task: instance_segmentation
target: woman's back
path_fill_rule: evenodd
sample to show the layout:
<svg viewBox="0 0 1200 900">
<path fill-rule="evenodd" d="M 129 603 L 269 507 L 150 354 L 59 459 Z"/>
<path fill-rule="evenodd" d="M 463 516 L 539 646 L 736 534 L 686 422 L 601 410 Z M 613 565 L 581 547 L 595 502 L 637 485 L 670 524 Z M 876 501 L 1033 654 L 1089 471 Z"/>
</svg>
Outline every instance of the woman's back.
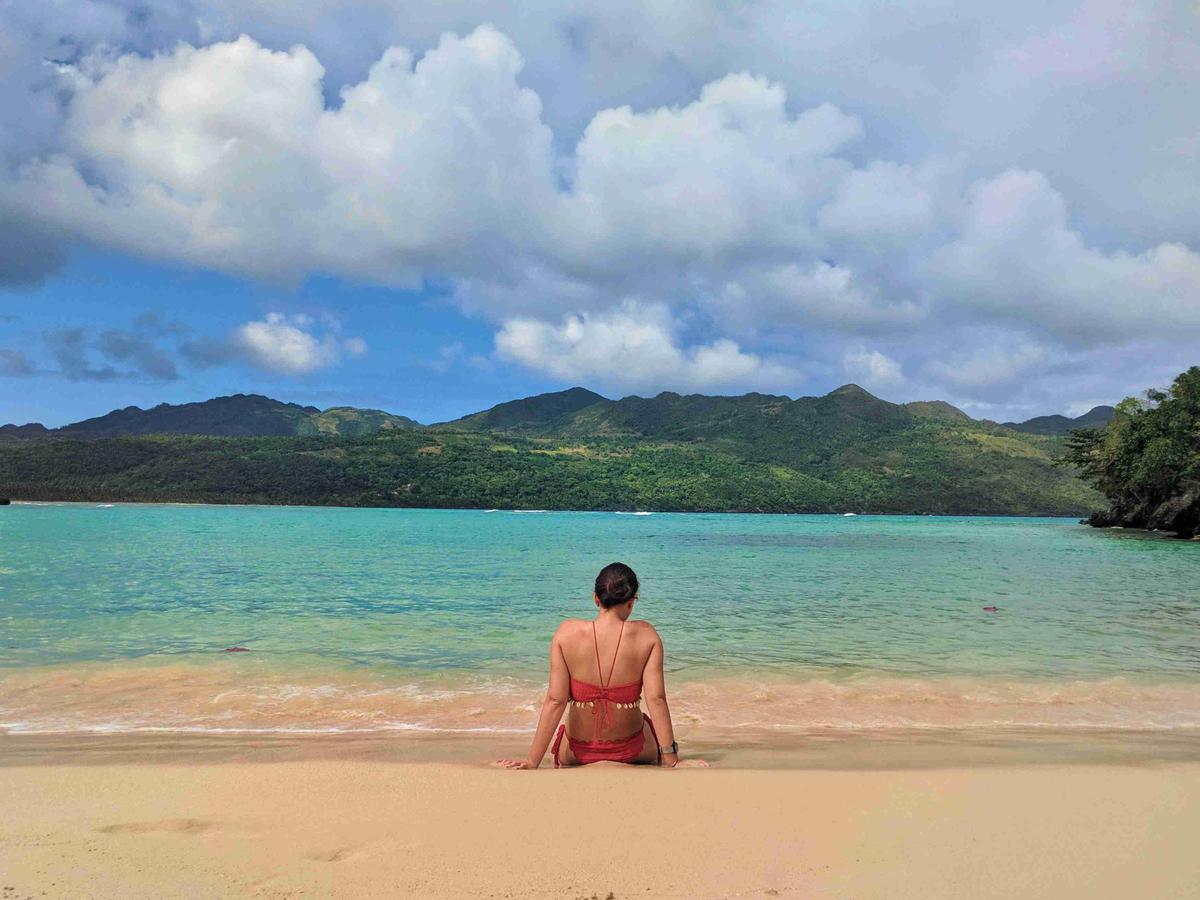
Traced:
<svg viewBox="0 0 1200 900">
<path fill-rule="evenodd" d="M 571 678 L 598 686 L 627 684 L 640 681 L 652 648 L 655 633 L 650 623 L 640 620 L 619 621 L 609 620 L 581 620 L 574 619 L 563 622 L 560 633 L 560 644 Z"/>
<path fill-rule="evenodd" d="M 657 636 L 652 626 L 646 621 L 622 621 L 616 616 L 603 616 L 594 621 L 568 620 L 560 626 L 557 642 L 572 681 L 572 699 L 567 724 L 569 734 L 578 738 L 607 739 L 615 735 L 627 735 L 631 729 L 641 728 L 642 715 L 638 701 L 643 675 Z M 624 689 L 607 696 L 612 688 Z"/>
<path fill-rule="evenodd" d="M 607 565 L 597 576 L 592 599 L 598 611 L 594 620 L 567 619 L 558 628 L 551 642 L 549 684 L 527 760 L 504 759 L 499 764 L 511 768 L 538 768 L 549 748 L 556 767 L 600 763 L 656 763 L 673 767 L 679 763 L 665 690 L 662 641 L 650 622 L 630 619 L 640 589 L 636 574 L 627 565 L 618 562 Z M 644 698 L 647 711 L 640 709 Z M 567 720 L 559 725 L 565 711 Z"/>
</svg>

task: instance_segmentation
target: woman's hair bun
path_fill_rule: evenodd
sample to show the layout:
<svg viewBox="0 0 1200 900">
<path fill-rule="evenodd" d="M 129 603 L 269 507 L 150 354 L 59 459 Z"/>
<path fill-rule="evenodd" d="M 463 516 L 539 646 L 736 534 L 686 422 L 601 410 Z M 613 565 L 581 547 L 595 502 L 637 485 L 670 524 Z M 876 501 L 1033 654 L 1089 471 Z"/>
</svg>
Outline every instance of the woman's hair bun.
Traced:
<svg viewBox="0 0 1200 900">
<path fill-rule="evenodd" d="M 633 590 L 629 584 L 624 582 L 619 582 L 610 586 L 606 596 L 619 603 L 627 601 L 633 594 Z"/>
<path fill-rule="evenodd" d="M 595 580 L 595 593 L 603 607 L 608 608 L 623 604 L 636 597 L 639 586 L 637 576 L 629 566 L 619 562 L 614 562 L 603 568 Z"/>
</svg>

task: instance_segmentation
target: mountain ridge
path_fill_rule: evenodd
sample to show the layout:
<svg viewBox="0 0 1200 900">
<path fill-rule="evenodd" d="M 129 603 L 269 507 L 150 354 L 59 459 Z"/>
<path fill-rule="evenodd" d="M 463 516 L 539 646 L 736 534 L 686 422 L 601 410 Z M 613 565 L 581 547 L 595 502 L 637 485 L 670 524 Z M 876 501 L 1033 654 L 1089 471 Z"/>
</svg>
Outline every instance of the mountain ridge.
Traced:
<svg viewBox="0 0 1200 900">
<path fill-rule="evenodd" d="M 1115 415 L 1115 407 L 1106 405 L 1097 405 L 1084 414 L 1073 418 L 1061 415 L 1048 415 L 1035 417 L 1020 423 L 1012 422 L 1000 423 L 1005 427 L 1031 434 L 1066 434 L 1075 429 L 1093 427 L 1104 427 Z"/>
<path fill-rule="evenodd" d="M 147 409 L 129 406 L 50 430 L 39 423 L 0 426 L 0 439 L 21 440 L 65 437 L 91 439 L 161 434 L 236 437 L 289 436 L 316 434 L 356 436 L 382 429 L 420 427 L 415 420 L 378 410 L 349 407 L 332 407 L 323 411 L 316 407 L 281 401 L 259 394 L 232 394 L 181 404 L 161 403 Z"/>
<path fill-rule="evenodd" d="M 503 428 L 518 424 L 549 421 L 599 402 L 612 402 L 601 395 L 582 387 L 577 386 L 564 390 L 539 394 L 504 402 L 462 417 L 437 424 L 438 426 L 468 428 Z"/>
<path fill-rule="evenodd" d="M 584 434 L 588 417 L 596 433 L 645 433 L 644 426 L 664 408 L 695 414 L 736 416 L 737 411 L 757 407 L 777 413 L 793 404 L 809 405 L 822 401 L 824 411 L 866 418 L 894 418 L 898 410 L 920 418 L 980 422 L 944 400 L 914 401 L 898 404 L 879 398 L 851 382 L 820 396 L 795 398 L 753 392 L 740 395 L 679 394 L 668 390 L 651 397 L 632 395 L 613 400 L 581 386 L 506 401 L 455 419 L 426 425 L 408 417 L 376 409 L 343 406 L 324 409 L 281 401 L 259 394 L 234 394 L 181 404 L 163 403 L 145 410 L 134 405 L 52 429 L 38 423 L 0 425 L 0 440 L 24 440 L 57 437 L 93 438 L 155 434 L 184 434 L 218 436 L 269 436 L 306 435 L 357 436 L 391 428 L 442 428 L 484 430 L 554 431 L 557 427 Z M 1059 415 L 1038 416 L 1023 422 L 997 423 L 1002 427 L 1029 434 L 1064 435 L 1076 428 L 1102 426 L 1112 418 L 1113 406 L 1098 406 L 1075 419 Z"/>
<path fill-rule="evenodd" d="M 1060 435 L 1026 433 L 972 418 L 944 402 L 890 403 L 853 384 L 821 396 L 795 398 L 764 394 L 725 397 L 665 392 L 650 398 L 631 396 L 612 401 L 581 387 L 520 399 L 451 422 L 425 426 L 384 412 L 337 407 L 322 411 L 255 395 L 236 395 L 211 404 L 118 411 L 41 438 L 0 440 L 0 496 L 31 500 L 65 500 L 315 504 L 320 505 L 691 511 L 845 512 L 1043 515 L 1082 515 L 1097 507 L 1101 497 L 1056 462 L 1066 447 Z M 231 423 L 229 415 L 244 408 L 255 415 Z M 120 434 L 123 427 L 141 428 L 138 434 Z M 153 432 L 169 425 L 175 433 Z"/>
</svg>

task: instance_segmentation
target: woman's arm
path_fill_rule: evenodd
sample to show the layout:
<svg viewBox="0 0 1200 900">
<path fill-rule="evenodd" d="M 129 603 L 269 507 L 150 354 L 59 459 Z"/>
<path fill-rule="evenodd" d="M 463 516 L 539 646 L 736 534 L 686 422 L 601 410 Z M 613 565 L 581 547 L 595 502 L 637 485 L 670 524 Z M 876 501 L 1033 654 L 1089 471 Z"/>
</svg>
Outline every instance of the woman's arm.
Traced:
<svg viewBox="0 0 1200 900">
<path fill-rule="evenodd" d="M 561 626 L 552 639 L 550 651 L 550 672 L 548 690 L 540 712 L 537 728 L 526 760 L 503 759 L 498 762 L 501 766 L 517 769 L 535 769 L 540 766 L 567 705 L 569 697 L 569 674 L 560 644 Z"/>
<path fill-rule="evenodd" d="M 647 711 L 652 721 L 660 746 L 671 746 L 675 741 L 670 712 L 666 699 L 665 680 L 663 667 L 664 650 L 661 638 L 652 627 L 653 635 L 652 650 L 643 674 L 643 686 Z M 678 755 L 674 753 L 663 753 L 660 757 L 660 765 L 673 767 L 679 763 Z"/>
</svg>

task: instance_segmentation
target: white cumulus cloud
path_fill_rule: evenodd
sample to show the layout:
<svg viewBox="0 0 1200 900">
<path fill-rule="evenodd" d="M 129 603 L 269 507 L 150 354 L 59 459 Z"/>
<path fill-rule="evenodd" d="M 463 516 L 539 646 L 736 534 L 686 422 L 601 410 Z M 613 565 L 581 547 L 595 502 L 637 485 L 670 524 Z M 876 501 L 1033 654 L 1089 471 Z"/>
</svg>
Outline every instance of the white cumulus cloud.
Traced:
<svg viewBox="0 0 1200 900">
<path fill-rule="evenodd" d="M 959 236 L 933 254 L 929 266 L 933 283 L 958 305 L 982 309 L 994 317 L 1042 327 L 1067 344 L 1116 344 L 1143 337 L 1200 337 L 1200 255 L 1180 243 L 1163 243 L 1138 253 L 1119 251 L 1107 253 L 1086 244 L 1079 232 L 1069 227 L 1063 198 L 1039 172 L 1011 170 L 973 185 Z"/>
<path fill-rule="evenodd" d="M 505 2 L 434 5 L 398 16 L 388 3 L 192 0 L 67 0 L 53 4 L 11 4 L 0 11 L 0 70 L 8 89 L 0 99 L 0 280 L 11 286 L 37 281 L 79 243 L 292 284 L 319 273 L 390 285 L 444 284 L 455 303 L 494 326 L 502 355 L 540 372 L 586 373 L 645 389 L 667 384 L 709 390 L 792 383 L 796 369 L 832 376 L 854 366 L 895 390 L 954 390 L 966 402 L 1066 403 L 1077 387 L 1052 368 L 1058 358 L 1103 374 L 1114 392 L 1158 378 L 1158 360 L 1181 369 L 1200 349 L 1197 108 L 1189 86 L 1200 72 L 1200 21 L 1168 3 L 1128 9 L 1100 0 L 1058 6 L 1026 3 L 986 15 L 928 5 L 898 13 L 893 5 L 867 2 L 856 13 L 806 10 L 774 0 L 749 5 L 572 1 L 552 8 Z M 364 349 L 327 329 L 270 318 L 238 329 L 240 357 L 276 371 L 309 372 Z M 616 344 L 644 339 L 642 367 L 611 374 L 571 335 L 580 329 Z M 193 359 L 216 359 L 231 346 L 195 343 Z M 1025 346 L 1045 354 L 1014 368 Z"/>
<path fill-rule="evenodd" d="M 735 342 L 724 338 L 686 348 L 678 342 L 675 325 L 664 308 L 627 306 L 610 313 L 569 316 L 558 325 L 535 319 L 514 319 L 505 322 L 495 337 L 497 355 L 567 381 L 580 381 L 629 390 L 793 389 L 802 378 L 787 366 L 741 350 Z"/>
<path fill-rule="evenodd" d="M 565 208 L 562 248 L 569 265 L 602 277 L 610 266 L 710 265 L 739 257 L 777 257 L 817 246 L 813 217 L 834 182 L 852 167 L 836 154 L 862 134 L 862 123 L 828 103 L 792 116 L 786 108 L 786 93 L 780 86 L 757 76 L 731 75 L 704 86 L 697 100 L 680 108 L 656 108 L 637 113 L 628 107 L 601 111 L 592 119 L 575 151 L 575 176 Z"/>
<path fill-rule="evenodd" d="M 464 38 L 448 35 L 419 61 L 403 48 L 388 49 L 361 83 L 344 88 L 337 108 L 324 105 L 321 62 L 302 44 L 282 52 L 267 49 L 248 36 L 199 48 L 185 44 L 151 57 L 94 55 L 72 70 L 73 91 L 63 129 L 62 150 L 26 162 L 19 179 L 0 191 L 0 201 L 47 227 L 136 252 L 288 281 L 318 270 L 402 284 L 444 267 L 458 274 L 501 271 L 531 241 L 552 194 L 551 132 L 540 122 L 540 99 L 515 81 L 523 61 L 509 39 L 485 26 Z"/>
<path fill-rule="evenodd" d="M 848 349 L 843 358 L 844 370 L 853 378 L 859 379 L 868 387 L 890 387 L 900 384 L 904 381 L 901 365 L 895 360 L 877 350 L 870 350 L 860 347 Z"/>
<path fill-rule="evenodd" d="M 269 313 L 264 320 L 248 322 L 235 329 L 229 339 L 229 346 L 234 355 L 239 356 L 250 364 L 265 371 L 288 375 L 302 375 L 331 366 L 340 361 L 344 354 L 361 355 L 366 352 L 366 343 L 360 338 L 342 338 L 332 332 L 317 336 L 311 329 L 314 323 L 310 317 L 302 315 L 289 317 L 279 313 Z"/>
<path fill-rule="evenodd" d="M 930 360 L 925 367 L 925 371 L 939 381 L 952 385 L 957 388 L 984 388 L 1007 384 L 1026 376 L 1046 362 L 1049 354 L 1044 346 L 1025 343 L 1014 347 L 994 346 L 990 348 L 954 353 L 949 360 Z"/>
</svg>

